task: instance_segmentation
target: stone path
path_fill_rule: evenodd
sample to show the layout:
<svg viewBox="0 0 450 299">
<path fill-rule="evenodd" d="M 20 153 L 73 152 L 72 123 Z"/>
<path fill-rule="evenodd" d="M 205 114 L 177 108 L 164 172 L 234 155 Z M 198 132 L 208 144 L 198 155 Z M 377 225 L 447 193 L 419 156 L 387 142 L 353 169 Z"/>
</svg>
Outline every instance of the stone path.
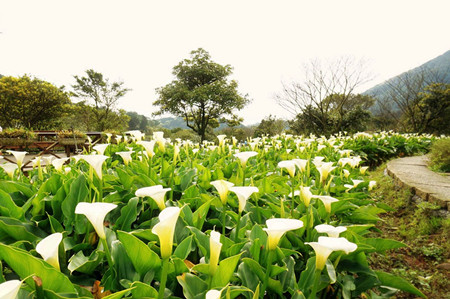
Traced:
<svg viewBox="0 0 450 299">
<path fill-rule="evenodd" d="M 413 194 L 419 196 L 422 200 L 430 202 L 438 205 L 442 208 L 450 211 L 450 176 L 441 175 L 428 169 L 427 164 L 428 160 L 427 156 L 414 156 L 412 157 L 401 158 L 390 161 L 387 165 L 387 173 L 392 177 L 393 177 L 396 184 L 402 187 L 410 188 Z"/>
</svg>

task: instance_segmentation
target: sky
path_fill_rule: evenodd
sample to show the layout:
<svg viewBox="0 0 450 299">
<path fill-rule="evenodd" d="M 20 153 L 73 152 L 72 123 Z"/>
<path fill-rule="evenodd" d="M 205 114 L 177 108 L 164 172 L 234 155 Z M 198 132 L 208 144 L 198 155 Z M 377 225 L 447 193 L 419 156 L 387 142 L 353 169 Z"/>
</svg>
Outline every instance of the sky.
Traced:
<svg viewBox="0 0 450 299">
<path fill-rule="evenodd" d="M 253 102 L 239 112 L 246 125 L 253 124 L 270 115 L 290 120 L 293 116 L 275 103 L 274 95 L 281 92 L 283 82 L 301 81 L 304 72 L 303 65 L 314 59 L 328 60 L 343 56 L 348 56 L 368 60 L 368 69 L 374 76 L 373 80 L 360 88 L 360 92 L 438 56 L 450 49 L 450 37 L 449 0 L 379 0 L 375 1 L 357 0 L 275 1 L 233 0 L 223 1 L 207 0 L 152 1 L 48 0 L 16 1 L 0 0 L 0 74 L 11 76 L 31 75 L 59 86 L 64 85 L 69 91 L 75 82 L 73 75 L 83 76 L 88 68 L 100 72 L 111 81 L 124 81 L 124 86 L 133 89 L 119 100 L 119 108 L 150 116 L 159 108 L 151 104 L 158 98 L 155 89 L 169 83 L 174 79 L 172 68 L 184 59 L 189 58 L 189 53 L 201 47 L 209 52 L 213 61 L 233 66 L 232 79 L 238 81 L 240 94 L 247 94 Z"/>
</svg>

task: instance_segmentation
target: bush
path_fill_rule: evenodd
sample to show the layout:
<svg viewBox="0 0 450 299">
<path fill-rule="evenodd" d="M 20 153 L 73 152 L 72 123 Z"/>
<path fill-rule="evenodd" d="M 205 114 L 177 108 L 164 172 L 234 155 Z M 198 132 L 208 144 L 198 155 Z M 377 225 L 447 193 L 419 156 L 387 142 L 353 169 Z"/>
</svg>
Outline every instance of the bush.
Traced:
<svg viewBox="0 0 450 299">
<path fill-rule="evenodd" d="M 7 128 L 2 131 L 0 131 L 0 138 L 17 138 L 30 139 L 34 139 L 36 136 L 33 131 L 28 130 L 23 128 Z"/>
<path fill-rule="evenodd" d="M 430 165 L 433 170 L 441 172 L 450 172 L 450 138 L 443 138 L 445 139 L 440 139 L 433 143 L 431 148 L 430 159 L 431 163 Z"/>
</svg>

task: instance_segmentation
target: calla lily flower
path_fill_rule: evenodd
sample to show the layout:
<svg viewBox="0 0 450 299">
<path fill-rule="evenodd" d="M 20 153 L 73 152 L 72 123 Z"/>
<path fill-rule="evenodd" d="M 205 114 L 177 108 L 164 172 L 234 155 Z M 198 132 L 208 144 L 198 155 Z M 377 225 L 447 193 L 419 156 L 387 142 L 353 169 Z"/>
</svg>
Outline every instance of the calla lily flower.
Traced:
<svg viewBox="0 0 450 299">
<path fill-rule="evenodd" d="M 287 161 L 281 161 L 278 163 L 278 167 L 286 169 L 291 177 L 294 177 L 295 175 L 296 163 L 294 161 L 290 160 L 285 160 Z"/>
<path fill-rule="evenodd" d="M 15 157 L 17 165 L 19 169 L 22 167 L 23 163 L 23 161 L 27 153 L 28 152 L 23 151 L 19 151 L 7 150 L 6 152 L 10 153 L 11 154 Z"/>
<path fill-rule="evenodd" d="M 221 235 L 220 233 L 215 231 L 211 231 L 210 240 L 210 260 L 209 258 L 210 264 L 210 274 L 213 275 L 216 271 L 219 260 L 222 244 L 220 241 L 220 237 Z"/>
<path fill-rule="evenodd" d="M 219 146 L 222 146 L 226 137 L 226 135 L 218 135 L 217 137 L 219 142 Z"/>
<path fill-rule="evenodd" d="M 222 291 L 216 290 L 209 290 L 206 294 L 206 299 L 220 299 Z"/>
<path fill-rule="evenodd" d="M 214 186 L 218 192 L 221 200 L 224 205 L 225 205 L 227 201 L 227 197 L 229 190 L 234 184 L 230 182 L 223 180 L 216 180 L 209 183 Z"/>
<path fill-rule="evenodd" d="M 36 156 L 32 161 L 31 159 L 32 165 L 33 168 L 38 167 L 42 166 L 41 165 L 41 156 Z"/>
<path fill-rule="evenodd" d="M 267 228 L 264 228 L 268 235 L 268 246 L 269 250 L 275 250 L 281 238 L 287 231 L 299 229 L 299 228 L 303 227 L 303 222 L 300 220 L 294 219 L 276 218 L 266 220 Z"/>
<path fill-rule="evenodd" d="M 303 202 L 307 208 L 309 206 L 311 199 L 313 196 L 312 192 L 310 191 L 310 187 L 308 187 L 300 186 L 300 197 Z"/>
<path fill-rule="evenodd" d="M 93 168 L 100 180 L 102 180 L 102 166 L 106 159 L 110 158 L 109 157 L 104 155 L 81 155 L 80 158 L 84 160 Z"/>
<path fill-rule="evenodd" d="M 317 168 L 320 174 L 320 178 L 321 182 L 324 182 L 328 177 L 331 171 L 335 169 L 337 167 L 333 167 L 333 162 L 325 162 L 324 164 L 323 162 L 321 166 Z"/>
<path fill-rule="evenodd" d="M 64 172 L 67 176 L 68 172 L 69 174 L 71 170 L 71 167 L 65 167 L 64 170 Z"/>
<path fill-rule="evenodd" d="M 178 158 L 180 153 L 180 149 L 178 145 L 174 145 L 173 150 L 174 150 L 173 154 L 173 158 L 174 164 Z"/>
<path fill-rule="evenodd" d="M 12 280 L 1 283 L 0 284 L 0 298 L 3 299 L 16 299 L 18 293 L 20 289 L 22 282 L 23 281 L 17 280 Z"/>
<path fill-rule="evenodd" d="M 333 251 L 334 250 L 325 245 L 318 242 L 305 242 L 305 244 L 310 245 L 314 250 L 316 254 L 316 270 L 323 270 L 324 267 L 329 256 Z"/>
<path fill-rule="evenodd" d="M 93 226 L 98 236 L 102 239 L 106 239 L 105 231 L 103 226 L 106 215 L 111 211 L 117 207 L 117 204 L 96 202 L 92 203 L 81 202 L 76 205 L 75 214 L 82 214 L 86 216 Z"/>
<path fill-rule="evenodd" d="M 45 163 L 45 165 L 50 165 L 51 163 L 55 158 L 54 156 L 43 156 L 42 158 L 44 159 Z"/>
<path fill-rule="evenodd" d="M 112 134 L 110 133 L 105 133 L 105 134 L 107 137 L 107 143 L 110 143 L 111 141 Z"/>
<path fill-rule="evenodd" d="M 317 168 L 321 167 L 321 166 L 323 163 L 323 161 L 325 158 L 321 156 L 318 156 L 314 157 L 314 158 L 312 162 L 316 167 Z"/>
<path fill-rule="evenodd" d="M 147 196 L 152 198 L 157 204 L 159 208 L 161 211 L 165 209 L 166 208 L 164 199 L 166 192 L 171 190 L 171 188 L 165 188 L 164 189 L 162 185 L 155 185 L 157 186 L 146 187 L 138 189 L 135 193 L 135 195 L 139 197 L 143 197 Z"/>
<path fill-rule="evenodd" d="M 163 152 L 165 151 L 165 145 L 166 141 L 164 137 L 164 132 L 158 131 L 157 132 L 153 132 L 153 138 L 156 142 L 158 145 L 159 149 Z"/>
<path fill-rule="evenodd" d="M 160 241 L 160 245 L 161 257 L 165 259 L 171 256 L 172 252 L 174 233 L 175 228 L 181 209 L 178 207 L 168 207 L 160 212 L 159 217 L 160 222 L 153 227 L 152 232 L 158 236 Z"/>
<path fill-rule="evenodd" d="M 51 163 L 55 168 L 58 172 L 62 172 L 63 170 L 63 166 L 66 161 L 70 159 L 68 158 L 57 158 L 59 159 L 54 159 Z"/>
<path fill-rule="evenodd" d="M 360 163 L 362 161 L 361 157 L 357 156 L 352 158 L 351 159 L 349 162 L 350 166 L 353 168 L 357 167 Z"/>
<path fill-rule="evenodd" d="M 370 192 L 377 183 L 376 181 L 370 181 L 368 187 L 368 189 Z"/>
<path fill-rule="evenodd" d="M 125 165 L 127 166 L 129 162 L 133 161 L 132 160 L 132 156 L 131 156 L 133 152 L 134 151 L 128 151 L 124 152 L 116 152 L 116 154 L 120 155 L 123 160 Z"/>
<path fill-rule="evenodd" d="M 344 177 L 347 178 L 349 177 L 350 173 L 347 169 L 343 169 Z"/>
<path fill-rule="evenodd" d="M 308 160 L 302 159 L 292 159 L 292 160 L 299 169 L 301 172 L 305 172 L 306 171 L 306 167 L 308 162 Z"/>
<path fill-rule="evenodd" d="M 59 270 L 60 268 L 59 264 L 58 251 L 59 245 L 62 240 L 63 236 L 61 233 L 54 233 L 41 240 L 37 245 L 36 247 L 36 251 L 40 254 L 45 261 L 54 267 Z"/>
<path fill-rule="evenodd" d="M 359 184 L 365 182 L 362 180 L 353 180 L 352 178 L 353 185 L 348 184 L 344 184 L 344 188 L 345 186 L 348 190 L 346 191 L 352 190 L 350 189 L 356 188 Z"/>
<path fill-rule="evenodd" d="M 92 148 L 100 155 L 104 155 L 104 153 L 106 149 L 109 145 L 109 143 L 105 143 L 107 144 L 97 144 Z"/>
<path fill-rule="evenodd" d="M 347 227 L 341 226 L 334 227 L 334 226 L 326 224 L 321 224 L 316 226 L 315 227 L 316 231 L 320 233 L 326 233 L 329 237 L 338 238 L 340 233 L 346 231 L 347 229 Z"/>
<path fill-rule="evenodd" d="M 367 166 L 363 166 L 361 167 L 360 168 L 360 172 L 363 176 L 364 175 L 369 167 Z"/>
<path fill-rule="evenodd" d="M 234 154 L 235 157 L 239 159 L 242 166 L 244 169 L 246 166 L 246 164 L 249 158 L 253 157 L 258 155 L 258 153 L 253 151 L 248 151 L 244 152 L 241 152 Z"/>
<path fill-rule="evenodd" d="M 320 199 L 324 205 L 327 212 L 330 213 L 331 213 L 331 204 L 334 202 L 340 201 L 339 200 L 330 196 L 326 196 L 314 195 L 311 197 Z"/>
<path fill-rule="evenodd" d="M 138 140 L 137 144 L 143 146 L 149 157 L 153 157 L 154 155 L 154 147 L 156 143 L 156 141 L 155 140 L 149 141 L 141 141 L 143 140 L 139 141 Z"/>
<path fill-rule="evenodd" d="M 250 186 L 244 186 L 242 187 L 231 187 L 229 190 L 233 192 L 237 195 L 239 202 L 239 214 L 240 212 L 241 214 L 245 207 L 246 203 L 246 202 L 250 196 L 254 193 L 260 192 L 258 191 L 260 190 L 256 187 Z"/>
<path fill-rule="evenodd" d="M 321 236 L 318 238 L 318 242 L 330 248 L 334 251 L 343 251 L 347 254 L 351 253 L 357 249 L 357 245 L 354 243 L 350 242 L 345 238 L 341 237 L 337 238 Z"/>
<path fill-rule="evenodd" d="M 4 163 L 6 164 L 1 164 L 0 167 L 2 167 L 5 172 L 9 175 L 12 180 L 14 176 L 14 174 L 16 169 L 18 169 L 18 165 L 16 164 L 8 163 Z"/>
</svg>

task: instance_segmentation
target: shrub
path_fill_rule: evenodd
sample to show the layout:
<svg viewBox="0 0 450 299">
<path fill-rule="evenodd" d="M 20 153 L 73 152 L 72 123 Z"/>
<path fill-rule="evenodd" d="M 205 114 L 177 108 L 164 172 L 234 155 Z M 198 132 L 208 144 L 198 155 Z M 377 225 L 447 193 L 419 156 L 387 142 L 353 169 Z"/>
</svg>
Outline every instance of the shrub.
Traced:
<svg viewBox="0 0 450 299">
<path fill-rule="evenodd" d="M 80 131 L 76 130 L 61 130 L 63 131 L 58 131 L 57 134 L 58 138 L 86 138 L 86 134 Z"/>
<path fill-rule="evenodd" d="M 33 131 L 28 130 L 23 128 L 7 128 L 2 131 L 0 131 L 0 138 L 17 138 L 30 139 L 34 139 L 36 136 Z"/>
<path fill-rule="evenodd" d="M 438 140 L 434 142 L 431 148 L 430 159 L 431 163 L 430 166 L 433 170 L 443 172 L 450 172 L 450 138 L 444 138 Z"/>
</svg>

